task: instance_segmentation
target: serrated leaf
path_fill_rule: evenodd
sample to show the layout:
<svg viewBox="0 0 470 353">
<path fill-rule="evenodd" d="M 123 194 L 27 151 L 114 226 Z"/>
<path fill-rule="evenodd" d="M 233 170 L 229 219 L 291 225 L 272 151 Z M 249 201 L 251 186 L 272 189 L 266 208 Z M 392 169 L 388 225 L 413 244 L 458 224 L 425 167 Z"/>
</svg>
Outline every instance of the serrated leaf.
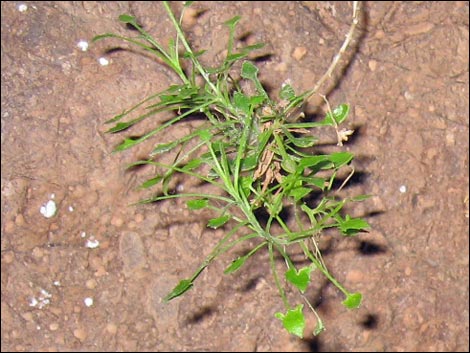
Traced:
<svg viewBox="0 0 470 353">
<path fill-rule="evenodd" d="M 193 285 L 192 281 L 187 279 L 185 279 L 180 281 L 176 287 L 166 296 L 162 299 L 166 302 L 167 302 L 183 294 L 190 289 Z"/>
<path fill-rule="evenodd" d="M 347 297 L 342 303 L 345 307 L 349 309 L 353 309 L 358 308 L 361 304 L 362 298 L 362 294 L 360 293 L 351 293 L 347 295 Z"/>
<path fill-rule="evenodd" d="M 223 216 L 209 220 L 208 224 L 207 222 L 207 227 L 214 228 L 212 229 L 216 229 L 222 226 L 223 225 L 231 218 L 230 215 L 226 215 L 224 216 Z"/>
<path fill-rule="evenodd" d="M 305 326 L 305 319 L 303 313 L 302 314 L 303 305 L 299 304 L 295 309 L 289 309 L 285 315 L 279 312 L 275 314 L 275 317 L 281 320 L 284 326 L 288 332 L 297 336 L 303 339 L 303 334 Z"/>
<path fill-rule="evenodd" d="M 208 206 L 208 200 L 206 199 L 198 199 L 194 200 L 191 200 L 186 202 L 187 205 L 190 210 L 198 210 L 204 208 Z"/>
<path fill-rule="evenodd" d="M 295 286 L 303 293 L 304 293 L 308 286 L 310 282 L 310 274 L 312 270 L 312 267 L 308 266 L 303 268 L 298 271 L 293 267 L 292 267 L 287 271 L 285 272 L 285 276 L 287 280 Z"/>
<path fill-rule="evenodd" d="M 246 262 L 247 258 L 246 256 L 241 256 L 243 257 L 239 257 L 231 263 L 231 265 L 224 270 L 224 274 L 228 274 L 232 273 L 236 271 Z"/>
<path fill-rule="evenodd" d="M 342 233 L 345 235 L 351 236 L 357 234 L 359 231 L 370 228 L 370 225 L 364 220 L 360 218 L 351 218 L 347 215 L 345 219 L 340 222 L 339 227 Z"/>
</svg>

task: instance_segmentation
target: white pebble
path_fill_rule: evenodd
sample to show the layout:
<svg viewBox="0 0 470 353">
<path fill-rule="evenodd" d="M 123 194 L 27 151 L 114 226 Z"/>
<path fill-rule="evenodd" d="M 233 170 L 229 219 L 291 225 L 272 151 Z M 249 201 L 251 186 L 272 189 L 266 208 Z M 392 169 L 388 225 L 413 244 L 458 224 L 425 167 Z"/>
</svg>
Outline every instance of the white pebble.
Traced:
<svg viewBox="0 0 470 353">
<path fill-rule="evenodd" d="M 93 298 L 89 297 L 88 297 L 84 299 L 84 302 L 87 307 L 89 307 L 93 305 Z"/>
<path fill-rule="evenodd" d="M 80 235 L 83 239 L 84 238 L 86 237 L 86 232 L 82 231 Z"/>
<path fill-rule="evenodd" d="M 29 305 L 29 306 L 34 307 L 39 303 L 37 299 L 33 297 L 34 298 L 31 298 Z"/>
<path fill-rule="evenodd" d="M 100 65 L 105 66 L 107 66 L 109 64 L 109 60 L 105 59 L 107 58 L 102 57 L 98 59 L 100 60 L 99 61 Z"/>
<path fill-rule="evenodd" d="M 18 7 L 18 11 L 23 12 L 27 11 L 28 7 L 26 4 L 19 4 Z"/>
<path fill-rule="evenodd" d="M 54 216 L 57 210 L 55 202 L 53 200 L 49 200 L 45 205 L 41 206 L 40 211 L 43 216 L 47 218 Z"/>
<path fill-rule="evenodd" d="M 91 249 L 99 247 L 99 241 L 93 237 L 89 237 L 91 238 L 87 240 L 86 245 L 87 248 L 91 248 Z"/>
<path fill-rule="evenodd" d="M 405 185 L 401 185 L 399 189 L 400 192 L 402 193 L 406 193 L 407 189 Z"/>
<path fill-rule="evenodd" d="M 73 212 L 74 210 L 75 209 L 71 206 L 68 207 L 69 212 Z"/>
<path fill-rule="evenodd" d="M 87 51 L 89 45 L 88 42 L 84 41 L 85 40 L 80 40 L 77 44 L 77 45 L 80 49 L 80 50 L 85 52 L 86 51 Z"/>
</svg>

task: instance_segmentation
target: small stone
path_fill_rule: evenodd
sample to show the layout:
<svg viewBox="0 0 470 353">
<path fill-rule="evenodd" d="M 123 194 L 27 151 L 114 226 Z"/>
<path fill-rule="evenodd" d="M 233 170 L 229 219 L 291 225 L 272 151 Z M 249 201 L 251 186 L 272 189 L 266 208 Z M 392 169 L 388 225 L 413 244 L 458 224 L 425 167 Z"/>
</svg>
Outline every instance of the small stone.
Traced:
<svg viewBox="0 0 470 353">
<path fill-rule="evenodd" d="M 109 334 L 114 335 L 117 333 L 118 328 L 116 324 L 112 323 L 108 323 L 106 326 L 106 330 Z"/>
<path fill-rule="evenodd" d="M 14 252 L 12 251 L 8 251 L 4 253 L 3 257 L 3 261 L 7 264 L 9 264 L 13 262 L 15 258 Z"/>
<path fill-rule="evenodd" d="M 144 216 L 141 214 L 136 214 L 136 215 L 134 219 L 136 223 L 140 223 L 144 220 Z"/>
<path fill-rule="evenodd" d="M 73 333 L 74 336 L 81 341 L 84 341 L 86 339 L 87 335 L 86 331 L 85 330 L 81 328 L 78 328 L 74 330 Z"/>
<path fill-rule="evenodd" d="M 12 233 L 15 229 L 16 227 L 14 222 L 10 220 L 5 223 L 4 231 L 7 233 Z"/>
<path fill-rule="evenodd" d="M 292 56 L 295 60 L 300 61 L 307 53 L 307 49 L 304 47 L 296 47 L 293 52 L 292 55 Z"/>
<path fill-rule="evenodd" d="M 20 227 L 24 225 L 25 223 L 25 222 L 24 218 L 22 214 L 18 214 L 15 218 L 15 224 Z"/>
<path fill-rule="evenodd" d="M 376 70 L 377 66 L 377 61 L 375 60 L 370 60 L 368 63 L 369 68 L 373 73 Z"/>
<path fill-rule="evenodd" d="M 85 284 L 88 289 L 92 289 L 96 288 L 97 284 L 97 281 L 94 279 L 90 279 L 86 281 L 86 284 Z"/>
<path fill-rule="evenodd" d="M 50 331 L 54 331 L 58 330 L 59 326 L 59 324 L 57 323 L 51 323 L 49 326 Z"/>
<path fill-rule="evenodd" d="M 119 227 L 121 227 L 124 223 L 123 219 L 117 216 L 113 216 L 111 220 L 111 224 L 114 226 Z"/>
<path fill-rule="evenodd" d="M 359 283 L 363 281 L 365 276 L 364 276 L 363 272 L 362 272 L 358 270 L 351 270 L 346 276 L 346 281 L 353 283 Z"/>
</svg>

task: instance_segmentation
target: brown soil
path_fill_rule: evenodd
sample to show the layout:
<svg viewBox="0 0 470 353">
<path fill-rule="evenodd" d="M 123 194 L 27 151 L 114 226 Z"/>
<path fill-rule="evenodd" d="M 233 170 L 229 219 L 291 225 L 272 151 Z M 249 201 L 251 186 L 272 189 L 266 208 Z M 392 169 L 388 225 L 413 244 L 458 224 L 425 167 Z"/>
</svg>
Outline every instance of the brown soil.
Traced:
<svg viewBox="0 0 470 353">
<path fill-rule="evenodd" d="M 189 276 L 222 233 L 205 230 L 202 214 L 190 213 L 181 202 L 166 202 L 155 205 L 128 206 L 145 195 L 135 188 L 151 170 L 124 171 L 125 165 L 148 153 L 148 145 L 119 154 L 110 153 L 123 136 L 105 134 L 105 121 L 145 96 L 175 82 L 175 78 L 154 59 L 124 50 L 104 51 L 120 42 L 100 42 L 83 52 L 76 43 L 106 32 L 129 33 L 116 19 L 121 13 L 133 13 L 150 33 L 166 42 L 173 32 L 160 3 L 152 2 L 26 2 L 28 9 L 20 13 L 17 2 L 1 2 L 2 109 L 1 114 L 1 228 L 1 351 L 167 351 L 469 351 L 469 306 L 468 178 L 469 156 L 469 9 L 468 2 L 372 2 L 364 4 L 359 33 L 343 62 L 339 84 L 327 91 L 332 104 L 347 102 L 353 107 L 348 126 L 356 129 L 355 138 L 345 146 L 357 156 L 354 163 L 359 174 L 349 189 L 353 194 L 366 193 L 376 195 L 352 210 L 355 215 L 365 216 L 372 226 L 370 233 L 346 240 L 335 236 L 324 258 L 329 268 L 347 288 L 364 293 L 362 308 L 350 312 L 341 306 L 341 293 L 324 283 L 313 298 L 328 329 L 318 337 L 301 340 L 287 334 L 273 314 L 283 309 L 264 255 L 254 258 L 243 270 L 229 278 L 221 273 L 232 257 L 226 256 L 205 271 L 192 290 L 167 306 L 160 300 L 180 279 Z M 205 56 L 209 62 L 220 58 L 226 45 L 227 32 L 221 23 L 237 14 L 243 17 L 237 32 L 245 43 L 266 42 L 259 65 L 262 80 L 275 90 L 288 78 L 299 91 L 310 88 L 322 74 L 344 39 L 350 21 L 351 3 L 321 2 L 203 2 L 192 4 L 199 14 L 185 23 L 194 47 L 209 49 Z M 53 195 L 58 208 L 56 216 L 46 219 L 39 210 Z M 104 55 L 111 63 L 102 67 L 97 59 Z M 95 249 L 85 246 L 93 238 L 100 243 Z M 190 181 L 181 180 L 181 187 L 191 188 Z M 85 297 L 94 299 L 91 307 L 84 304 Z M 309 330 L 313 329 L 313 317 L 309 316 Z"/>
</svg>

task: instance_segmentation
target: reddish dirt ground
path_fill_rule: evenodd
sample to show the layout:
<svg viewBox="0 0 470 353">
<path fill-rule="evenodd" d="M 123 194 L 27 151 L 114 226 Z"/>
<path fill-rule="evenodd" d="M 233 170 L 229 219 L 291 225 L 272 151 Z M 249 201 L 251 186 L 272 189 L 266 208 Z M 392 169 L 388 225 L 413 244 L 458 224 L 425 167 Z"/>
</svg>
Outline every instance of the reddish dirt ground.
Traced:
<svg viewBox="0 0 470 353">
<path fill-rule="evenodd" d="M 204 273 L 191 291 L 166 306 L 160 300 L 180 279 L 190 275 L 222 233 L 205 229 L 206 218 L 188 211 L 180 201 L 130 207 L 145 194 L 135 188 L 148 176 L 148 170 L 124 171 L 124 166 L 149 152 L 148 144 L 116 155 L 110 152 L 124 135 L 107 135 L 105 121 L 144 97 L 169 85 L 176 79 L 154 59 L 127 51 L 105 51 L 119 42 L 100 42 L 81 52 L 76 43 L 106 32 L 129 33 L 116 19 L 122 13 L 133 13 L 149 32 L 166 43 L 173 31 L 161 4 L 152 2 L 25 2 L 27 11 L 19 11 L 21 2 L 1 3 L 1 148 L 1 351 L 454 351 L 469 351 L 469 306 L 469 2 L 364 2 L 358 32 L 340 67 L 339 84 L 324 88 L 332 104 L 347 102 L 353 109 L 348 125 L 356 130 L 356 136 L 344 147 L 356 155 L 354 163 L 359 176 L 349 189 L 354 194 L 366 193 L 375 195 L 352 210 L 353 214 L 366 217 L 372 228 L 370 232 L 351 239 L 332 238 L 325 259 L 329 269 L 347 288 L 364 293 L 363 306 L 351 312 L 341 306 L 341 293 L 324 283 L 314 299 L 328 329 L 315 339 L 310 333 L 302 340 L 287 334 L 273 314 L 284 309 L 269 271 L 268 258 L 262 254 L 230 278 L 221 273 L 233 257 L 224 256 Z M 222 23 L 237 14 L 243 16 L 237 32 L 244 43 L 266 42 L 259 65 L 262 80 L 275 91 L 288 79 L 298 91 L 309 89 L 321 77 L 343 40 L 351 19 L 351 2 L 195 2 L 199 14 L 184 24 L 194 48 L 209 49 L 204 57 L 210 63 L 220 58 L 227 44 L 227 32 Z M 39 210 L 50 199 L 57 204 L 57 215 L 46 219 Z M 99 57 L 109 59 L 109 66 L 100 66 Z M 191 188 L 191 181 L 180 180 L 183 187 Z M 309 331 L 313 329 L 314 318 L 309 316 Z M 93 298 L 92 306 L 85 305 L 85 298 Z M 179 12 L 181 3 L 171 4 Z"/>
</svg>

